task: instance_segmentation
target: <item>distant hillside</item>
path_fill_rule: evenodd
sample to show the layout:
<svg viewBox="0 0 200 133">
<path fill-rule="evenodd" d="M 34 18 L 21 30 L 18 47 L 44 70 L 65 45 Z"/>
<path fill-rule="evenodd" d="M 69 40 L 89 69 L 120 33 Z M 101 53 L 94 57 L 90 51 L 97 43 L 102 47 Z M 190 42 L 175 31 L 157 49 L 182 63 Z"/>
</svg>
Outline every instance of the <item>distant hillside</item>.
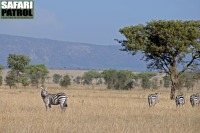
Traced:
<svg viewBox="0 0 200 133">
<path fill-rule="evenodd" d="M 119 50 L 122 47 L 119 45 L 111 45 L 107 46 L 103 45 L 96 45 L 81 43 L 69 42 L 59 41 L 47 39 L 42 39 L 27 37 L 4 35 L 0 34 L 0 64 L 7 66 L 7 58 L 9 54 L 25 54 L 31 58 L 31 64 L 44 64 L 49 67 L 47 68 L 58 69 L 115 69 L 128 69 L 136 71 L 143 71 L 147 69 L 143 61 L 138 60 L 142 57 L 132 56 L 126 52 L 123 52 Z"/>
</svg>

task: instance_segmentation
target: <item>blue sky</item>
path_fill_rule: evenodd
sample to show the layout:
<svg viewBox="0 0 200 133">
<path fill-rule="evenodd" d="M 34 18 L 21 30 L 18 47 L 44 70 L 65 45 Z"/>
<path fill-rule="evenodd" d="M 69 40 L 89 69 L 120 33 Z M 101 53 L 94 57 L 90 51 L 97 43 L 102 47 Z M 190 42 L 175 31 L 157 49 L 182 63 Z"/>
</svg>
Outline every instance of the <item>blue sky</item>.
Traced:
<svg viewBox="0 0 200 133">
<path fill-rule="evenodd" d="M 120 39 L 124 37 L 118 32 L 120 28 L 127 26 L 140 24 L 144 24 L 149 21 L 154 20 L 200 20 L 200 0 L 136 0 L 92 0 L 61 0 L 57 1 L 49 0 L 35 0 L 35 12 L 34 19 L 30 20 L 6 20 L 0 19 L 0 34 L 6 34 L 24 36 L 40 38 L 46 38 L 58 40 L 78 42 L 89 43 L 93 44 L 106 45 L 119 45 L 114 40 L 115 38 Z"/>
</svg>

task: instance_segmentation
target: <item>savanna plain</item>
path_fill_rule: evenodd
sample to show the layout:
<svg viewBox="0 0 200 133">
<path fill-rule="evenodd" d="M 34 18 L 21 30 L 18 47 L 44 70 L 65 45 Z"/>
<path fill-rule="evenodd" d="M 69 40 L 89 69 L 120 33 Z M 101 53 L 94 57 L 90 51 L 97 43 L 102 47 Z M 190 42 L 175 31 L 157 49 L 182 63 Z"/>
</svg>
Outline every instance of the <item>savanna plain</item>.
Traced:
<svg viewBox="0 0 200 133">
<path fill-rule="evenodd" d="M 129 91 L 107 90 L 105 86 L 102 85 L 93 87 L 89 86 L 77 85 L 73 84 L 67 88 L 61 88 L 57 86 L 48 87 L 48 91 L 52 93 L 65 92 L 68 96 L 68 106 L 65 112 L 61 112 L 60 106 L 53 106 L 50 110 L 46 111 L 44 104 L 40 95 L 40 89 L 36 89 L 32 87 L 28 88 L 19 87 L 18 89 L 9 89 L 5 87 L 0 87 L 0 133 L 143 133 L 147 132 L 152 133 L 196 133 L 200 131 L 200 107 L 196 107 L 192 108 L 189 101 L 189 96 L 195 92 L 186 92 L 186 104 L 182 107 L 176 109 L 175 101 L 169 99 L 169 89 L 145 90 L 138 88 Z M 161 92 L 160 102 L 153 107 L 149 108 L 147 101 L 148 94 L 157 92 Z"/>
</svg>

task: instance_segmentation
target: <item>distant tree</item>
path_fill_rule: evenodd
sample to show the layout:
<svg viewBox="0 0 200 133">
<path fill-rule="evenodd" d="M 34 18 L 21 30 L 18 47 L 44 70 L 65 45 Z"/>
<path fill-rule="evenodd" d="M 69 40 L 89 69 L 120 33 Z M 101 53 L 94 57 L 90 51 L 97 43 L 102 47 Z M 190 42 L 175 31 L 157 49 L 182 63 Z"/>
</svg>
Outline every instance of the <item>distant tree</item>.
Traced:
<svg viewBox="0 0 200 133">
<path fill-rule="evenodd" d="M 117 79 L 117 70 L 108 69 L 110 70 L 105 70 L 102 72 L 104 80 L 105 80 L 105 84 L 106 84 L 108 89 L 114 89 L 114 85 Z"/>
<path fill-rule="evenodd" d="M 157 73 L 153 72 L 141 72 L 139 73 L 134 75 L 135 80 L 136 79 L 149 78 L 149 79 L 157 75 Z"/>
<path fill-rule="evenodd" d="M 139 81 L 141 80 L 141 84 L 140 82 L 142 88 L 145 89 L 150 89 L 151 87 L 151 83 L 150 79 L 158 74 L 154 72 L 141 72 L 137 74 L 132 75 L 134 76 L 133 77 L 136 81 L 140 80 Z M 139 83 L 137 83 L 136 86 L 139 86 Z"/>
<path fill-rule="evenodd" d="M 4 68 L 1 64 L 0 67 L 0 74 Z"/>
<path fill-rule="evenodd" d="M 160 80 L 160 87 L 163 87 L 163 80 Z"/>
<path fill-rule="evenodd" d="M 17 74 L 13 77 L 11 77 L 16 79 L 14 79 L 17 84 L 19 84 L 21 80 L 20 78 L 23 73 L 24 73 L 26 68 L 29 64 L 30 60 L 29 57 L 28 57 L 24 55 L 9 54 L 8 58 L 7 59 L 8 68 L 11 69 L 12 72 L 10 73 L 14 73 Z"/>
<path fill-rule="evenodd" d="M 191 88 L 193 91 L 193 88 L 195 84 L 195 80 L 192 80 L 187 78 L 185 82 L 185 86 L 187 89 L 188 92 Z"/>
<path fill-rule="evenodd" d="M 3 84 L 3 77 L 4 76 L 0 75 L 0 86 Z M 0 66 L 0 73 L 1 75 L 1 73 L 4 68 L 1 64 Z"/>
<path fill-rule="evenodd" d="M 0 76 L 0 87 L 3 83 L 3 76 Z"/>
<path fill-rule="evenodd" d="M 170 80 L 169 76 L 164 76 L 163 79 L 164 83 L 164 87 L 167 88 L 171 87 L 170 86 Z"/>
<path fill-rule="evenodd" d="M 16 75 L 15 71 L 9 71 L 7 74 L 6 78 L 5 79 L 6 85 L 7 85 L 11 88 L 14 86 L 16 86 Z"/>
<path fill-rule="evenodd" d="M 139 50 L 144 55 L 142 59 L 148 63 L 147 68 L 151 70 L 156 70 L 163 71 L 168 74 L 170 79 L 171 85 L 170 99 L 175 99 L 175 91 L 177 88 L 178 81 L 182 74 L 191 68 L 200 57 L 200 40 L 199 42 L 200 34 L 200 20 L 195 21 L 191 20 L 192 21 L 172 21 L 174 20 L 167 21 L 163 20 L 159 20 L 155 21 L 148 22 L 144 25 L 140 24 L 135 26 L 131 26 L 120 29 L 120 33 L 124 35 L 126 39 L 121 41 L 117 40 L 123 47 L 123 51 L 127 51 L 132 53 L 134 56 Z"/>
<path fill-rule="evenodd" d="M 36 86 L 38 88 L 40 83 L 43 84 L 44 84 L 45 80 L 46 77 L 49 72 L 47 68 L 44 64 L 40 64 L 38 65 L 31 65 L 27 67 L 26 72 L 29 76 L 31 84 L 34 86 Z"/>
<path fill-rule="evenodd" d="M 52 78 L 48 75 L 46 75 L 45 80 L 46 78 L 49 84 L 49 80 Z"/>
<path fill-rule="evenodd" d="M 81 76 L 77 76 L 76 79 L 75 77 L 73 81 L 77 84 L 81 84 L 82 78 Z"/>
<path fill-rule="evenodd" d="M 87 85 L 92 84 L 93 79 L 95 79 L 97 82 L 97 79 L 101 77 L 100 73 L 96 71 L 92 70 L 89 71 L 84 73 L 83 77 L 82 75 L 83 83 L 85 84 L 89 84 Z"/>
<path fill-rule="evenodd" d="M 54 83 L 59 84 L 60 81 L 62 77 L 62 75 L 58 74 L 54 74 L 53 77 L 53 81 Z"/>
<path fill-rule="evenodd" d="M 29 86 L 30 82 L 28 76 L 25 74 L 21 76 L 21 83 L 24 87 Z"/>
<path fill-rule="evenodd" d="M 153 78 L 151 82 L 152 91 L 154 89 L 158 89 L 158 78 Z"/>
<path fill-rule="evenodd" d="M 69 75 L 67 73 L 60 81 L 60 86 L 63 87 L 69 87 L 67 86 L 71 85 L 71 80 Z"/>
<path fill-rule="evenodd" d="M 196 75 L 197 77 L 198 73 L 191 72 L 188 72 L 184 73 L 184 74 L 181 79 L 185 81 L 182 82 L 184 82 L 182 86 L 187 88 L 187 90 L 188 92 L 191 88 L 192 89 L 192 91 L 196 81 Z"/>
<path fill-rule="evenodd" d="M 105 84 L 107 84 L 107 88 L 110 89 L 120 89 L 127 90 L 133 88 L 133 73 L 131 71 L 125 70 L 118 71 L 116 70 L 104 70 L 102 73 L 103 76 L 105 81 Z"/>
<path fill-rule="evenodd" d="M 144 89 L 150 89 L 151 87 L 151 83 L 150 79 L 146 76 L 147 77 L 143 77 L 141 81 L 141 87 Z"/>
<path fill-rule="evenodd" d="M 132 74 L 133 75 L 131 71 L 127 70 L 120 70 L 122 71 L 118 71 L 116 77 L 118 79 L 114 80 L 116 81 L 114 84 L 114 88 L 117 89 L 129 90 L 130 89 L 133 87 L 133 78 Z"/>
</svg>

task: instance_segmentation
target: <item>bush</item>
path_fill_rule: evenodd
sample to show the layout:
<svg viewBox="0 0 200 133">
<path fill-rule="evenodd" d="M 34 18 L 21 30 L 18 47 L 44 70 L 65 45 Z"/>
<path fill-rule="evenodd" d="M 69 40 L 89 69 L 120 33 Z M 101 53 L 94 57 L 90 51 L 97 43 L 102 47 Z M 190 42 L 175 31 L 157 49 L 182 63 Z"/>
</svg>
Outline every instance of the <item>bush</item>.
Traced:
<svg viewBox="0 0 200 133">
<path fill-rule="evenodd" d="M 69 87 L 67 86 L 71 85 L 71 80 L 69 76 L 69 75 L 66 74 L 60 81 L 60 86 L 63 87 Z"/>
<path fill-rule="evenodd" d="M 57 84 L 59 83 L 61 78 L 62 78 L 62 75 L 58 74 L 54 74 L 53 77 L 53 82 Z"/>
<path fill-rule="evenodd" d="M 125 70 L 118 71 L 114 70 L 106 70 L 104 71 L 103 72 L 103 76 L 108 89 L 120 89 L 127 90 L 132 88 L 133 84 L 133 73 L 131 71 Z"/>
</svg>

